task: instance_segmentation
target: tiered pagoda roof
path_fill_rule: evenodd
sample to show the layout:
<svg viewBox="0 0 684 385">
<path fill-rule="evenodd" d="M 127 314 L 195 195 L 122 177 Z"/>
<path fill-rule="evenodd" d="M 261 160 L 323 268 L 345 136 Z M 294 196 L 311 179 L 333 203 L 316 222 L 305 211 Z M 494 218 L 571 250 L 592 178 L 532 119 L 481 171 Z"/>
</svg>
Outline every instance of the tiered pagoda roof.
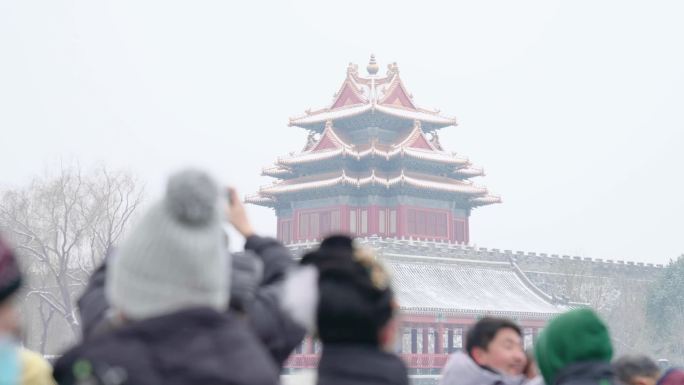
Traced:
<svg viewBox="0 0 684 385">
<path fill-rule="evenodd" d="M 431 131 L 456 124 L 456 118 L 441 115 L 438 110 L 431 110 L 418 107 L 414 104 L 412 95 L 408 93 L 399 75 L 398 66 L 394 63 L 389 65 L 385 77 L 377 76 L 378 67 L 373 56 L 367 68 L 370 77 L 360 77 L 357 65 L 350 64 L 347 70 L 347 76 L 329 107 L 313 111 L 307 110 L 305 115 L 290 119 L 290 125 L 323 132 L 327 121 L 335 121 L 337 126 L 343 127 L 356 123 L 360 117 L 367 122 L 367 126 L 382 126 L 381 122 L 396 120 L 421 121 L 424 130 Z"/>
<path fill-rule="evenodd" d="M 483 169 L 473 166 L 467 158 L 443 150 L 436 132 L 440 128 L 456 125 L 456 119 L 442 115 L 437 111 L 417 107 L 403 83 L 396 64 L 389 65 L 385 76 L 379 76 L 376 60 L 371 56 L 367 77 L 360 76 L 356 65 L 350 64 L 344 81 L 329 107 L 308 112 L 304 116 L 290 119 L 290 125 L 309 129 L 309 138 L 303 151 L 278 158 L 275 164 L 262 170 L 262 174 L 279 179 L 274 184 L 261 187 L 258 193 L 247 197 L 247 202 L 270 207 L 282 207 L 293 201 L 302 199 L 301 193 L 305 193 L 307 198 L 341 195 L 394 195 L 431 196 L 456 202 L 466 209 L 501 202 L 500 197 L 489 195 L 486 188 L 474 184 L 469 178 L 485 175 Z"/>
</svg>

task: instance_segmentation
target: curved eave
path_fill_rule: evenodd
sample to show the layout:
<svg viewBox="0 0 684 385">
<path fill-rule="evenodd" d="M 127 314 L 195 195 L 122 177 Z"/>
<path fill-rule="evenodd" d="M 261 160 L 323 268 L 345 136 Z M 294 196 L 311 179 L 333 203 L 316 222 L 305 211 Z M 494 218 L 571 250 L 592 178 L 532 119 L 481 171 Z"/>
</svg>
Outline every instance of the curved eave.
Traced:
<svg viewBox="0 0 684 385">
<path fill-rule="evenodd" d="M 464 168 L 455 170 L 454 173 L 455 175 L 468 178 L 473 177 L 484 176 L 485 174 L 483 169 L 474 167 L 466 167 Z"/>
<path fill-rule="evenodd" d="M 403 150 L 405 154 L 418 159 L 438 162 L 451 164 L 458 165 L 464 165 L 468 164 L 469 160 L 467 158 L 463 158 L 450 154 L 430 151 L 412 148 L 404 148 Z"/>
<path fill-rule="evenodd" d="M 296 118 L 291 118 L 289 124 L 291 126 L 296 126 L 309 129 L 315 129 L 321 132 L 325 127 L 325 123 L 330 120 L 334 121 L 334 120 L 347 118 L 359 115 L 372 109 L 372 104 L 359 104 L 342 107 L 332 110 L 328 109 L 324 109 L 314 113 L 308 114 L 304 116 Z"/>
<path fill-rule="evenodd" d="M 470 199 L 470 203 L 471 203 L 473 207 L 477 207 L 494 204 L 502 203 L 502 200 L 500 196 L 486 195 L 488 196 L 478 197 Z"/>
<path fill-rule="evenodd" d="M 457 122 L 455 118 L 443 116 L 436 113 L 429 113 L 424 110 L 419 109 L 417 110 L 413 110 L 382 105 L 376 105 L 375 107 L 377 111 L 391 115 L 408 119 L 429 123 L 434 126 L 444 127 L 451 126 L 456 126 Z"/>
<path fill-rule="evenodd" d="M 447 183 L 422 179 L 410 176 L 402 175 L 388 179 L 376 177 L 373 173 L 369 176 L 360 178 L 354 178 L 343 174 L 342 176 L 321 180 L 298 183 L 291 181 L 291 183 L 277 183 L 269 186 L 263 187 L 259 190 L 259 194 L 265 196 L 274 196 L 323 189 L 333 187 L 342 187 L 346 186 L 354 188 L 360 188 L 370 186 L 375 186 L 388 189 L 406 186 L 422 189 L 473 196 L 472 201 L 488 193 L 486 188 L 464 183 Z"/>
<path fill-rule="evenodd" d="M 467 158 L 461 158 L 451 154 L 424 150 L 412 148 L 402 148 L 389 151 L 385 151 L 374 148 L 362 151 L 358 151 L 339 148 L 330 150 L 297 154 L 293 156 L 278 158 L 277 163 L 284 166 L 291 166 L 322 161 L 336 158 L 344 156 L 359 160 L 371 157 L 383 157 L 389 160 L 403 155 L 421 160 L 430 161 L 459 166 L 467 165 L 469 161 Z M 472 172 L 476 172 L 474 168 Z"/>
<path fill-rule="evenodd" d="M 424 131 L 429 131 L 450 126 L 456 126 L 457 122 L 455 118 L 446 117 L 435 113 L 429 113 L 422 110 L 413 110 L 374 104 L 362 104 L 358 105 L 348 106 L 333 110 L 326 109 L 297 118 L 290 119 L 289 125 L 319 131 L 324 130 L 326 121 L 336 121 L 348 119 L 366 113 L 379 113 L 402 119 L 409 121 L 413 121 L 417 120 L 421 122 Z"/>
<path fill-rule="evenodd" d="M 294 175 L 291 169 L 283 167 L 281 167 L 275 166 L 277 167 L 273 167 L 263 168 L 261 174 L 261 175 L 266 176 L 270 176 L 276 178 L 286 178 L 294 176 Z"/>
<path fill-rule="evenodd" d="M 291 193 L 297 193 L 305 191 L 315 190 L 344 184 L 346 178 L 344 175 L 337 177 L 321 180 L 297 183 L 295 180 L 294 183 L 277 183 L 260 188 L 259 193 L 261 195 L 270 196 L 274 196 Z"/>
<path fill-rule="evenodd" d="M 275 207 L 276 203 L 274 199 L 270 197 L 266 197 L 259 194 L 251 194 L 253 195 L 248 195 L 245 199 L 245 203 L 247 203 L 268 207 Z"/>
<path fill-rule="evenodd" d="M 434 181 L 420 179 L 408 176 L 404 176 L 404 180 L 406 183 L 415 187 L 438 190 L 439 191 L 451 192 L 474 195 L 487 194 L 487 188 L 476 186 L 469 184 L 453 184 Z"/>
<path fill-rule="evenodd" d="M 343 148 L 334 149 L 321 151 L 302 153 L 287 157 L 282 157 L 277 159 L 277 163 L 279 164 L 288 166 L 309 163 L 317 162 L 330 159 L 341 156 L 344 152 Z"/>
</svg>

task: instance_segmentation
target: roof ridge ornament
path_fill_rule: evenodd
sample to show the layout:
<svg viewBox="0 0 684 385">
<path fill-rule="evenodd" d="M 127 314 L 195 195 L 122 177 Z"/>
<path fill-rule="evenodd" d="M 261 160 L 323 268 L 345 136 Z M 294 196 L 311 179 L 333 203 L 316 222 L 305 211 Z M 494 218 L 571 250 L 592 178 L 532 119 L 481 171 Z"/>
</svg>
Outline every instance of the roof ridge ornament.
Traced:
<svg viewBox="0 0 684 385">
<path fill-rule="evenodd" d="M 316 144 L 319 140 L 319 136 L 318 138 L 316 131 L 309 131 L 307 138 L 307 142 L 303 150 L 304 151 L 308 151 L 312 149 Z"/>
<path fill-rule="evenodd" d="M 387 69 L 387 76 L 388 78 L 396 74 L 399 74 L 399 71 L 398 66 L 396 62 L 392 62 L 394 63 L 388 64 Z"/>
<path fill-rule="evenodd" d="M 434 132 L 431 132 L 431 136 L 429 140 L 430 144 L 438 150 L 441 151 L 443 151 L 443 147 L 442 147 L 440 142 L 439 137 L 436 131 L 432 131 Z"/>
<path fill-rule="evenodd" d="M 347 68 L 347 73 L 350 75 L 358 75 L 358 65 L 355 64 L 350 62 Z"/>
<path fill-rule="evenodd" d="M 375 56 L 374 54 L 371 54 L 369 63 L 366 68 L 369 75 L 375 75 L 377 74 L 379 70 L 379 66 L 376 61 Z"/>
</svg>

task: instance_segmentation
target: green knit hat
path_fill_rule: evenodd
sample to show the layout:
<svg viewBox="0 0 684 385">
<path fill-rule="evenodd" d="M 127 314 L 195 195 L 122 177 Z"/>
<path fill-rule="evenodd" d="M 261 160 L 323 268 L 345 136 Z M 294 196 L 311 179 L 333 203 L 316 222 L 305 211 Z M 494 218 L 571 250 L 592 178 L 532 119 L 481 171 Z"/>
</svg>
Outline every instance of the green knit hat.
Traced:
<svg viewBox="0 0 684 385">
<path fill-rule="evenodd" d="M 590 308 L 582 308 L 570 311 L 553 318 L 539 336 L 535 346 L 535 354 L 538 366 L 544 378 L 546 384 L 553 385 L 560 370 L 571 364 L 590 361 L 610 362 L 613 352 L 609 334 L 607 327 Z"/>
</svg>

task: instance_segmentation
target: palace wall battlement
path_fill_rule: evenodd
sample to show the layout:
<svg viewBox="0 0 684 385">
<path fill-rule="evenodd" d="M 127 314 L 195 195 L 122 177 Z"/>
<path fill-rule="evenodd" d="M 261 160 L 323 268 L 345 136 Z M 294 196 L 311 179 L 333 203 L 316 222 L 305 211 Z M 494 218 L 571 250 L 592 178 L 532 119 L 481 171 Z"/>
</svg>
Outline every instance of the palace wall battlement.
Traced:
<svg viewBox="0 0 684 385">
<path fill-rule="evenodd" d="M 524 271 L 537 272 L 594 275 L 600 277 L 618 277 L 642 279 L 654 279 L 663 268 L 663 264 L 657 264 L 617 260 L 553 254 L 484 248 L 423 239 L 407 238 L 382 238 L 375 236 L 357 238 L 362 244 L 372 247 L 381 253 L 402 254 L 408 251 L 413 255 L 487 261 L 513 261 Z M 319 240 L 313 240 L 290 245 L 291 250 L 307 250 Z"/>
<path fill-rule="evenodd" d="M 405 239 L 381 238 L 377 236 L 356 238 L 361 244 L 377 250 L 380 256 L 388 254 L 412 257 L 433 257 L 486 262 L 505 262 L 514 263 L 537 288 L 549 295 L 570 301 L 590 304 L 596 308 L 614 306 L 625 298 L 629 298 L 646 296 L 652 282 L 656 280 L 663 270 L 663 264 L 639 263 L 620 260 L 608 260 L 574 256 L 483 248 L 422 239 Z M 289 245 L 295 254 L 302 254 L 315 245 L 315 241 Z"/>
</svg>

